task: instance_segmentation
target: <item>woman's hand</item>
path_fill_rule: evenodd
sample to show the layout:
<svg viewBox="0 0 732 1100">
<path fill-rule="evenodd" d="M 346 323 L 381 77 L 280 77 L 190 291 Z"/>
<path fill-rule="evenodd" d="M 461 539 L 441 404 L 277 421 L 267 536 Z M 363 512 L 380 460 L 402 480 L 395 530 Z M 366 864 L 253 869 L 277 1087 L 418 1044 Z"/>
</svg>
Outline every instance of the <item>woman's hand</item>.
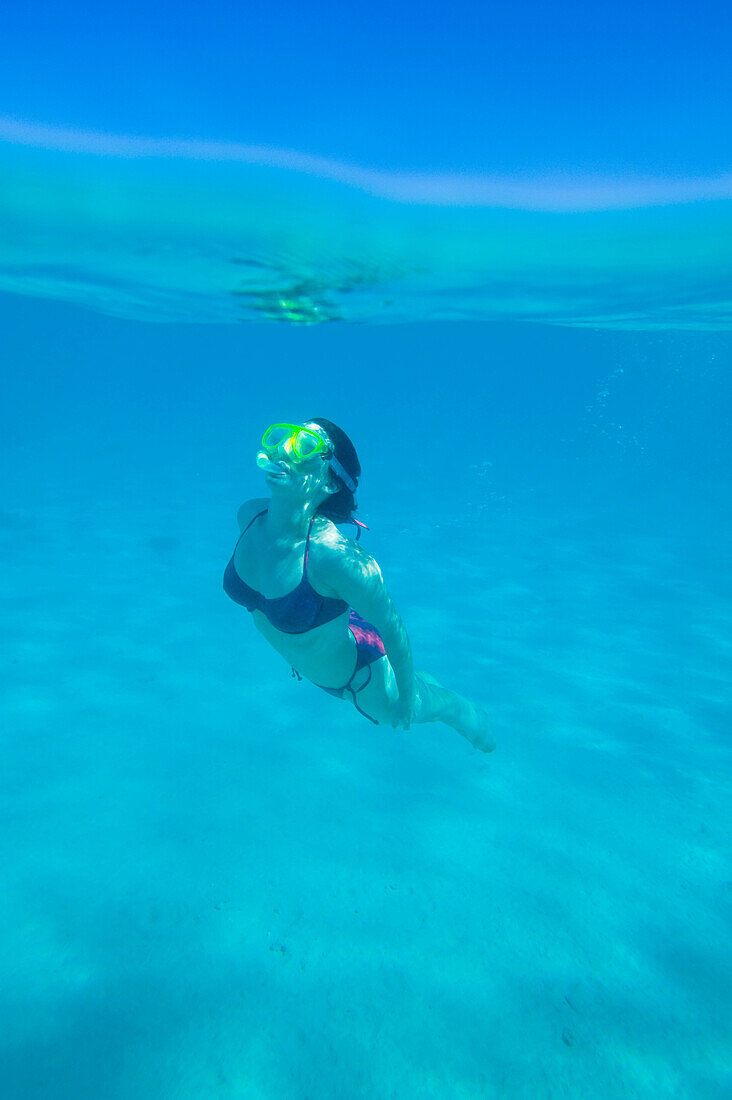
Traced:
<svg viewBox="0 0 732 1100">
<path fill-rule="evenodd" d="M 411 690 L 404 692 L 400 691 L 399 697 L 392 713 L 392 728 L 396 729 L 401 727 L 408 731 L 416 715 L 417 703 L 416 687 L 413 684 Z"/>
</svg>

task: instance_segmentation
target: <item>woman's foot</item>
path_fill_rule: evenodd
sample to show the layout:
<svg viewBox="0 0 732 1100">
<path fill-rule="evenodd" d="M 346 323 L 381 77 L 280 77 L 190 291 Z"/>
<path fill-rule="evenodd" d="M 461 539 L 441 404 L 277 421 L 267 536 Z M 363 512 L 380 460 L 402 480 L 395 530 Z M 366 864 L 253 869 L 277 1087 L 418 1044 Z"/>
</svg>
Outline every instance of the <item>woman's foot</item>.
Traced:
<svg viewBox="0 0 732 1100">
<path fill-rule="evenodd" d="M 457 695 L 455 713 L 450 718 L 449 724 L 472 744 L 474 748 L 485 753 L 489 753 L 495 750 L 495 742 L 490 732 L 488 714 L 475 704 Z"/>
<path fill-rule="evenodd" d="M 430 674 L 419 672 L 419 677 L 428 686 L 432 704 L 434 708 L 429 718 L 423 719 L 429 721 L 440 720 L 449 725 L 463 736 L 477 749 L 488 754 L 495 750 L 495 743 L 489 731 L 489 717 L 485 711 L 467 699 L 444 687 Z"/>
</svg>

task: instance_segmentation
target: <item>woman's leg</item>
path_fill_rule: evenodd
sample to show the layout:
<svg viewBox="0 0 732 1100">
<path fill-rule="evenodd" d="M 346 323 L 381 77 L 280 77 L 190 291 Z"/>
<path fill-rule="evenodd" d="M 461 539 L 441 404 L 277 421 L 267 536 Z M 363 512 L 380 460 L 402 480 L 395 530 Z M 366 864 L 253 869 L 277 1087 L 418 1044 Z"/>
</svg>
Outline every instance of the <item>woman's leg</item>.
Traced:
<svg viewBox="0 0 732 1100">
<path fill-rule="evenodd" d="M 490 734 L 488 715 L 477 705 L 440 684 L 435 678 L 424 672 L 416 672 L 417 708 L 414 721 L 418 723 L 441 721 L 450 726 L 463 736 L 476 748 L 487 753 L 493 751 L 495 744 Z M 393 671 L 387 657 L 383 657 L 370 665 L 371 679 L 357 695 L 359 707 L 381 724 L 389 724 L 398 699 L 398 689 Z"/>
<path fill-rule="evenodd" d="M 446 688 L 427 672 L 415 672 L 419 702 L 415 722 L 426 722 L 441 721 L 450 726 L 467 739 L 475 748 L 487 753 L 495 750 L 495 743 L 489 731 L 489 719 L 487 713 L 476 704 L 455 692 Z"/>
</svg>

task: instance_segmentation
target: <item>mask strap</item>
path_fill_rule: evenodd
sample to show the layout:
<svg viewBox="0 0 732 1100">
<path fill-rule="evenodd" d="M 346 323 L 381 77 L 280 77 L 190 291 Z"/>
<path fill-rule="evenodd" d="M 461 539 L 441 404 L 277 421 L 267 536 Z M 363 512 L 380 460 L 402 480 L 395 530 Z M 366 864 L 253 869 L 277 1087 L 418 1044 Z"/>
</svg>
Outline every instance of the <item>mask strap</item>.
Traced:
<svg viewBox="0 0 732 1100">
<path fill-rule="evenodd" d="M 355 482 L 347 472 L 343 466 L 333 454 L 328 461 L 331 468 L 336 475 L 345 485 L 351 493 L 355 493 L 357 487 Z"/>
</svg>

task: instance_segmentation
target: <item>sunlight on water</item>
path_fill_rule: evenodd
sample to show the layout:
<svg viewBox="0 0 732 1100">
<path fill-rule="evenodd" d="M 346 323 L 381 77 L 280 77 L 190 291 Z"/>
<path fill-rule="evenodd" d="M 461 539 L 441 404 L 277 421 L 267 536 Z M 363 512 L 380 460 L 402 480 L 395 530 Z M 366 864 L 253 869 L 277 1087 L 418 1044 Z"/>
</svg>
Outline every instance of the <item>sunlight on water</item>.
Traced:
<svg viewBox="0 0 732 1100">
<path fill-rule="evenodd" d="M 113 315 L 161 321 L 227 322 L 259 319 L 305 324 L 335 320 L 380 323 L 441 319 L 512 319 L 632 329 L 729 329 L 732 325 L 732 204 L 729 181 L 568 186 L 418 178 L 356 169 L 303 155 L 217 144 L 165 143 L 14 127 L 0 120 L 0 218 L 0 290 L 76 302 Z"/>
</svg>

